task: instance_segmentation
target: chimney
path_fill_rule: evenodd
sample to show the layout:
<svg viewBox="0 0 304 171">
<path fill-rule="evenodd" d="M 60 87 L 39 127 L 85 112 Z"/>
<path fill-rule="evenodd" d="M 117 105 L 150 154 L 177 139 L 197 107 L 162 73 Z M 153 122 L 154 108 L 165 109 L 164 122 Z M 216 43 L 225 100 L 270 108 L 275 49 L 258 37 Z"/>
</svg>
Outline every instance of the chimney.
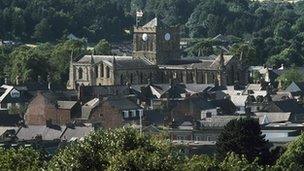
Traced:
<svg viewBox="0 0 304 171">
<path fill-rule="evenodd" d="M 20 83 L 20 76 L 18 74 L 16 77 L 16 85 L 19 85 Z"/>
<path fill-rule="evenodd" d="M 7 86 L 8 83 L 8 79 L 9 78 L 5 77 L 4 82 Z"/>
</svg>

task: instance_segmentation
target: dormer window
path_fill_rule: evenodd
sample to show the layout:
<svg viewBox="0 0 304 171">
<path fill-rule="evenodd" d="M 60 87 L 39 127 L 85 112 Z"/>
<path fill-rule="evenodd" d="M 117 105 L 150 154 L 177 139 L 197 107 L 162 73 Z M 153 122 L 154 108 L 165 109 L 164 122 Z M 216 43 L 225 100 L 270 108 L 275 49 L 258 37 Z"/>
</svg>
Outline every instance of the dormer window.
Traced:
<svg viewBox="0 0 304 171">
<path fill-rule="evenodd" d="M 129 111 L 123 111 L 123 117 L 125 118 L 129 118 Z"/>
<path fill-rule="evenodd" d="M 136 110 L 131 110 L 131 117 L 134 118 L 136 117 Z"/>
</svg>

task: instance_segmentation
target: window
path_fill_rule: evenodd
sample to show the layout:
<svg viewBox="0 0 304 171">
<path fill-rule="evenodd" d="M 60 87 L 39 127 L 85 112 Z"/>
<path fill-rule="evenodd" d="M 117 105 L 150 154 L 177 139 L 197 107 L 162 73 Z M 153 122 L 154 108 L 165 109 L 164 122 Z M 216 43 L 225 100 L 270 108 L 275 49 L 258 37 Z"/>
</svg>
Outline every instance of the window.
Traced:
<svg viewBox="0 0 304 171">
<path fill-rule="evenodd" d="M 95 77 L 98 78 L 99 77 L 98 66 L 95 66 L 94 70 L 95 68 Z"/>
<path fill-rule="evenodd" d="M 110 69 L 107 65 L 106 68 L 106 78 L 110 78 Z"/>
<path fill-rule="evenodd" d="M 80 68 L 78 70 L 78 79 L 83 79 L 83 70 L 84 69 Z"/>
<path fill-rule="evenodd" d="M 132 118 L 136 117 L 136 110 L 131 110 L 131 117 L 134 117 Z"/>
<path fill-rule="evenodd" d="M 123 117 L 125 118 L 129 118 L 129 111 L 123 111 Z"/>
<path fill-rule="evenodd" d="M 100 66 L 100 71 L 101 77 L 104 77 L 104 66 L 102 62 Z"/>
</svg>

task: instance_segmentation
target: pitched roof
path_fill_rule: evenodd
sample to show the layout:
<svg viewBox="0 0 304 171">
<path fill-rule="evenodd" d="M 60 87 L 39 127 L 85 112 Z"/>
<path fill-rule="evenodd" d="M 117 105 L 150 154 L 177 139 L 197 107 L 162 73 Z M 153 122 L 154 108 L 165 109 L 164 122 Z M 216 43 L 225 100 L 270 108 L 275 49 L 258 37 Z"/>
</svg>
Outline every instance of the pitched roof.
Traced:
<svg viewBox="0 0 304 171">
<path fill-rule="evenodd" d="M 298 114 L 304 114 L 304 108 L 294 100 L 293 99 L 289 99 L 287 100 L 277 101 L 273 101 L 274 104 L 283 112 L 290 112 Z"/>
<path fill-rule="evenodd" d="M 258 112 L 254 114 L 259 118 L 259 123 L 262 124 L 274 123 L 281 122 L 285 122 L 289 121 L 291 114 L 290 112 Z M 265 119 L 266 116 L 268 120 L 268 123 L 263 123 L 263 122 Z"/>
<path fill-rule="evenodd" d="M 41 136 L 42 136 L 42 140 L 49 140 L 60 139 L 61 134 L 63 133 L 66 127 L 64 126 L 58 126 L 51 128 L 52 127 L 43 126 L 39 126 L 29 125 L 31 126 L 23 127 L 21 128 L 16 135 L 19 140 L 32 140 L 36 138 L 34 137 Z"/>
<path fill-rule="evenodd" d="M 83 138 L 88 135 L 95 130 L 94 129 L 92 126 L 93 125 L 87 126 L 83 125 L 85 126 L 83 126 L 67 127 L 67 128 L 63 134 L 61 135 L 61 139 L 64 140 L 71 141 L 76 139 L 80 139 Z"/>
<path fill-rule="evenodd" d="M 85 56 L 81 58 L 78 62 L 79 63 L 91 63 L 93 62 L 95 64 L 102 62 L 103 62 L 109 65 L 109 66 L 113 66 L 114 60 L 115 58 L 115 67 L 119 69 L 137 68 L 141 68 L 152 67 L 151 63 L 149 61 L 142 59 L 136 59 L 131 56 L 119 56 L 101 55 L 85 55 Z"/>
<path fill-rule="evenodd" d="M 242 116 L 213 116 L 209 118 L 207 118 L 205 119 L 200 121 L 202 127 L 223 127 L 229 122 L 234 119 L 237 119 L 241 117 Z"/>
<path fill-rule="evenodd" d="M 13 130 L 17 132 L 17 130 L 20 128 L 16 127 L 12 127 L 2 126 L 0 128 L 0 136 L 2 136 L 5 132 L 9 130 Z"/>
<path fill-rule="evenodd" d="M 73 108 L 77 103 L 77 101 L 57 101 L 58 107 L 58 108 L 63 109 L 69 109 L 69 110 Z"/>
<path fill-rule="evenodd" d="M 158 24 L 158 19 L 157 18 L 153 18 L 153 19 L 144 25 L 143 27 L 150 28 L 157 27 L 159 23 Z"/>
<path fill-rule="evenodd" d="M 137 109 L 141 109 L 141 107 L 135 103 L 125 97 L 117 96 L 113 96 L 111 97 L 107 97 L 109 98 L 104 99 L 102 103 L 105 102 L 110 104 L 111 106 L 116 108 L 120 110 L 128 110 Z"/>
<path fill-rule="evenodd" d="M 296 92 L 304 92 L 304 82 L 293 82 L 284 90 L 288 92 L 293 92 L 291 93 Z"/>
</svg>

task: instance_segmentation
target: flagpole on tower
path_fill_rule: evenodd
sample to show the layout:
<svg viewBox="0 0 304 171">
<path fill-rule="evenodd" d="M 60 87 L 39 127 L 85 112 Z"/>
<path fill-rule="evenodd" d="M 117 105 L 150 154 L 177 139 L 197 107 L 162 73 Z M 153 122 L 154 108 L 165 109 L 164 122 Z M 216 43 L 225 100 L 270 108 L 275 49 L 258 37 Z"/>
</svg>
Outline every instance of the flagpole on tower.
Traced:
<svg viewBox="0 0 304 171">
<path fill-rule="evenodd" d="M 140 22 L 140 20 L 143 16 L 143 14 L 142 10 L 140 10 L 136 12 L 136 27 L 138 27 Z"/>
</svg>

